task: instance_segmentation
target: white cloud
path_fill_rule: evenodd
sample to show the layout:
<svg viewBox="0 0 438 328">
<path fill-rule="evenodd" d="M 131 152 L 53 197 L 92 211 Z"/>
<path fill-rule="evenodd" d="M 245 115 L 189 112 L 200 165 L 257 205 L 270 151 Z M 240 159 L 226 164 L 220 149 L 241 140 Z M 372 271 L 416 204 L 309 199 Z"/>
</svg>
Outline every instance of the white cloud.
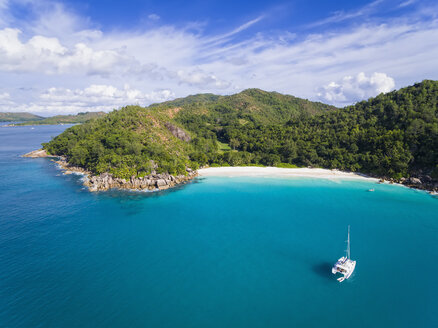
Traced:
<svg viewBox="0 0 438 328">
<path fill-rule="evenodd" d="M 1 93 L 0 94 L 0 108 L 8 108 L 14 105 L 14 103 L 11 98 L 9 93 L 7 92 L 3 92 Z"/>
<path fill-rule="evenodd" d="M 24 22 L 1 9 L 6 0 L 0 0 L 0 17 L 7 17 L 6 26 L 0 27 L 0 81 L 7 82 L 10 99 L 19 107 L 39 110 L 41 114 L 50 110 L 67 112 L 76 109 L 83 111 L 88 105 L 90 109 L 112 108 L 124 105 L 133 99 L 144 105 L 178 96 L 203 92 L 229 94 L 251 87 L 277 91 L 311 99 L 322 99 L 335 104 L 353 102 L 373 95 L 380 90 L 378 76 L 363 76 L 370 81 L 361 84 L 357 76 L 358 72 L 384 72 L 397 82 L 396 88 L 426 79 L 436 79 L 438 75 L 438 41 L 438 20 L 433 16 L 436 8 L 414 12 L 409 16 L 387 19 L 383 25 L 369 16 L 381 2 L 375 1 L 363 8 L 346 13 L 337 13 L 330 18 L 333 22 L 353 16 L 367 16 L 367 20 L 347 27 L 330 30 L 328 20 L 318 34 L 308 35 L 288 32 L 258 33 L 246 38 L 239 38 L 240 33 L 256 26 L 265 17 L 261 16 L 243 23 L 229 32 L 216 35 L 206 35 L 195 21 L 182 27 L 163 25 L 162 18 L 144 29 L 132 31 L 111 30 L 104 32 L 90 21 L 65 10 L 61 5 L 45 6 L 35 12 L 35 19 Z M 353 76 L 350 81 L 344 82 L 343 76 Z M 130 84 L 129 91 L 125 91 L 124 84 Z M 41 1 L 30 1 L 37 7 Z M 163 92 L 154 90 L 167 90 L 167 97 Z M 348 88 L 348 83 L 357 85 Z M 332 86 L 327 84 L 336 80 Z M 55 91 L 49 91 L 55 85 Z M 318 96 L 318 92 L 327 96 Z"/>
<path fill-rule="evenodd" d="M 331 23 L 338 23 L 347 20 L 355 18 L 372 13 L 384 0 L 376 0 L 355 11 L 348 12 L 340 11 L 336 12 L 332 15 L 320 21 L 310 24 L 309 27 L 314 27 L 324 25 Z"/>
<path fill-rule="evenodd" d="M 9 13 L 8 10 L 9 4 L 9 0 L 0 0 L 0 27 L 7 26 L 5 25 L 9 24 L 11 18 Z"/>
<path fill-rule="evenodd" d="M 401 2 L 399 5 L 400 8 L 406 7 L 411 5 L 417 2 L 417 0 L 406 0 L 408 1 Z"/>
<path fill-rule="evenodd" d="M 67 39 L 72 43 L 81 42 L 84 38 L 92 38 L 100 33 L 87 17 L 82 17 L 70 11 L 67 11 L 63 4 L 52 0 L 9 0 L 12 2 L 20 2 L 35 14 L 35 18 L 28 21 L 23 22 L 20 20 L 17 25 L 19 25 L 31 35 L 39 35 L 55 37 L 59 39 Z"/>
<path fill-rule="evenodd" d="M 49 74 L 72 73 L 76 73 L 81 72 L 85 74 L 110 74 L 116 65 L 129 59 L 113 50 L 109 50 L 97 51 L 82 43 L 76 44 L 73 48 L 69 49 L 63 46 L 57 38 L 40 36 L 41 35 L 34 36 L 26 42 L 22 42 L 19 37 L 22 32 L 18 29 L 6 28 L 0 31 L 0 70 L 4 71 L 21 72 L 37 72 Z"/>
<path fill-rule="evenodd" d="M 83 89 L 73 89 L 53 87 L 40 94 L 38 98 L 33 102 L 26 104 L 17 104 L 9 101 L 9 93 L 0 94 L 0 106 L 13 105 L 8 111 L 25 111 L 37 113 L 74 113 L 86 111 L 109 111 L 127 105 L 138 104 L 144 106 L 151 103 L 165 101 L 175 97 L 174 93 L 169 90 L 158 90 L 147 93 L 143 92 L 126 84 L 122 90 L 110 85 L 91 85 Z M 3 103 L 3 99 L 10 102 Z"/>
<path fill-rule="evenodd" d="M 212 87 L 219 90 L 229 88 L 231 85 L 231 83 L 226 81 L 221 80 L 212 73 L 206 73 L 199 68 L 189 72 L 182 70 L 177 71 L 177 75 L 181 83 L 186 83 L 193 86 L 197 86 L 202 89 L 206 88 L 210 88 Z"/>
<path fill-rule="evenodd" d="M 217 45 L 219 43 L 230 40 L 229 39 L 229 38 L 241 32 L 246 30 L 255 24 L 264 19 L 264 16 L 260 16 L 243 24 L 230 32 L 227 33 L 222 35 L 219 35 L 209 39 L 208 42 L 213 42 Z"/>
<path fill-rule="evenodd" d="M 342 105 L 349 104 L 356 101 L 373 97 L 381 93 L 386 93 L 394 89 L 395 85 L 394 79 L 383 73 L 374 73 L 368 77 L 365 73 L 361 72 L 355 76 L 345 76 L 340 82 L 331 82 L 327 85 L 321 88 L 320 92 L 318 95 L 322 101 L 325 101 L 333 104 Z"/>
<path fill-rule="evenodd" d="M 156 14 L 153 13 L 153 14 L 148 15 L 148 18 L 153 21 L 156 21 L 160 19 L 160 16 Z"/>
<path fill-rule="evenodd" d="M 41 104 L 52 106 L 58 104 L 64 105 L 69 104 L 79 107 L 88 107 L 94 110 L 108 110 L 129 104 L 139 104 L 144 105 L 153 102 L 166 101 L 175 95 L 169 90 L 160 90 L 147 93 L 143 92 L 126 84 L 123 89 L 119 89 L 111 85 L 91 85 L 84 89 L 77 89 L 73 90 L 64 88 L 58 88 L 54 87 L 49 89 L 40 95 Z"/>
<path fill-rule="evenodd" d="M 0 100 L 5 100 L 10 99 L 10 94 L 6 92 L 2 92 L 4 93 L 0 93 Z"/>
<path fill-rule="evenodd" d="M 19 29 L 6 28 L 0 31 L 0 71 L 52 74 L 96 75 L 107 77 L 115 75 L 131 75 L 138 78 L 166 79 L 175 79 L 175 82 L 199 87 L 203 89 L 210 87 L 222 89 L 227 88 L 230 84 L 211 73 L 207 73 L 198 67 L 191 68 L 184 57 L 195 55 L 190 47 L 193 37 L 169 28 L 159 29 L 140 35 L 115 35 L 109 38 L 99 38 L 96 43 L 102 50 L 95 49 L 84 43 L 77 43 L 69 48 L 65 46 L 56 38 L 37 35 L 24 42 L 19 38 L 22 33 Z M 138 58 L 128 55 L 131 48 Z M 150 49 L 146 55 L 141 54 L 143 49 Z M 202 43 L 198 41 L 193 48 L 200 47 Z M 188 65 L 189 69 L 177 69 Z"/>
</svg>

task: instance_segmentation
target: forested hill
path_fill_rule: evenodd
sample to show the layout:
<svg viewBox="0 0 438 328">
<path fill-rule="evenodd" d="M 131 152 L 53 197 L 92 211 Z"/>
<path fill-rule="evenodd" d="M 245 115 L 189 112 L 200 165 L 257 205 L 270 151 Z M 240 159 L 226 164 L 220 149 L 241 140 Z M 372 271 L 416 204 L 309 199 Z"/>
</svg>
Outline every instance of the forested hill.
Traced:
<svg viewBox="0 0 438 328">
<path fill-rule="evenodd" d="M 276 92 L 269 92 L 258 89 L 247 89 L 239 93 L 228 96 L 219 96 L 212 94 L 200 94 L 152 105 L 149 107 L 156 109 L 182 108 L 185 110 L 179 115 L 190 116 L 218 116 L 217 119 L 223 119 L 230 115 L 234 116 L 238 116 L 241 122 L 252 122 L 259 125 L 276 124 L 281 124 L 293 119 L 297 119 L 323 113 L 329 110 L 335 109 L 335 107 L 318 102 L 314 102 L 288 95 L 284 95 Z"/>
<path fill-rule="evenodd" d="M 29 120 L 21 123 L 13 124 L 18 126 L 25 125 L 44 125 L 67 124 L 76 124 L 83 123 L 89 120 L 106 115 L 106 112 L 83 112 L 75 115 L 58 115 L 37 120 Z"/>
<path fill-rule="evenodd" d="M 44 119 L 44 117 L 25 112 L 0 112 L 0 122 L 20 122 L 33 120 L 35 121 Z"/>
<path fill-rule="evenodd" d="M 100 118 L 69 129 L 44 146 L 50 153 L 67 156 L 70 163 L 84 167 L 97 174 L 107 171 L 118 177 L 142 176 L 152 171 L 174 173 L 183 173 L 186 167 L 196 168 L 200 165 L 244 165 L 253 164 L 286 166 L 290 165 L 334 168 L 396 178 L 419 176 L 432 180 L 438 178 L 438 114 L 437 109 L 438 81 L 424 81 L 413 86 L 376 97 L 342 109 L 281 94 L 254 89 L 249 89 L 233 96 L 198 95 L 146 107 L 129 106 Z"/>
</svg>

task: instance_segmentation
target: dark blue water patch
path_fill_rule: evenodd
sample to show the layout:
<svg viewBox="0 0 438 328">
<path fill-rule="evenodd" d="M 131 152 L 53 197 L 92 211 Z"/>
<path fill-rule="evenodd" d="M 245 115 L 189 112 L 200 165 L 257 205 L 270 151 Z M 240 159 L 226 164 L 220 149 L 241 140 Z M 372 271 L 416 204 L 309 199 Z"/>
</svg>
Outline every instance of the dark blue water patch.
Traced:
<svg viewBox="0 0 438 328">
<path fill-rule="evenodd" d="M 66 126 L 40 126 L 32 130 L 27 127 L 0 128 L 0 327 L 339 327 L 436 327 L 438 323 L 435 313 L 438 303 L 438 264 L 435 260 L 438 255 L 438 200 L 425 193 L 394 185 L 381 185 L 370 182 L 311 179 L 237 178 L 201 178 L 173 190 L 151 193 L 118 191 L 91 193 L 84 189 L 78 176 L 62 174 L 50 160 L 21 158 L 21 154 L 35 149 Z M 351 252 L 358 265 L 352 277 L 340 284 L 331 273 L 331 265 L 344 254 L 347 225 L 351 225 Z"/>
</svg>

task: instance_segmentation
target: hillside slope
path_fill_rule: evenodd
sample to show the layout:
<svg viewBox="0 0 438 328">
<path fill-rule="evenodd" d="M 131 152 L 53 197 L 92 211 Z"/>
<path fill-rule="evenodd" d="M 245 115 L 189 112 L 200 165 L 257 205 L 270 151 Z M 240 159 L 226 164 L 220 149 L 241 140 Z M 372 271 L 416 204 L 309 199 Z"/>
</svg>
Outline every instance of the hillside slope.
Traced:
<svg viewBox="0 0 438 328">
<path fill-rule="evenodd" d="M 237 118 L 242 122 L 251 122 L 255 124 L 283 124 L 290 120 L 320 114 L 336 108 L 328 105 L 274 92 L 269 92 L 258 89 L 247 89 L 239 93 L 228 96 L 219 96 L 211 94 L 201 94 L 152 105 L 149 107 L 160 110 L 173 108 L 177 109 L 181 108 L 185 109 L 178 114 L 180 122 L 193 120 L 198 116 L 202 116 L 214 120 L 221 120 L 233 118 Z"/>
<path fill-rule="evenodd" d="M 84 123 L 89 120 L 106 115 L 106 112 L 82 112 L 84 113 L 79 113 L 75 115 L 58 115 L 46 118 L 42 118 L 38 120 L 29 120 L 25 122 L 21 123 L 13 124 L 18 126 L 27 125 L 44 125 L 67 124 L 75 124 Z"/>
<path fill-rule="evenodd" d="M 18 122 L 31 121 L 35 121 L 44 119 L 44 117 L 25 112 L 0 112 L 0 122 Z"/>
</svg>

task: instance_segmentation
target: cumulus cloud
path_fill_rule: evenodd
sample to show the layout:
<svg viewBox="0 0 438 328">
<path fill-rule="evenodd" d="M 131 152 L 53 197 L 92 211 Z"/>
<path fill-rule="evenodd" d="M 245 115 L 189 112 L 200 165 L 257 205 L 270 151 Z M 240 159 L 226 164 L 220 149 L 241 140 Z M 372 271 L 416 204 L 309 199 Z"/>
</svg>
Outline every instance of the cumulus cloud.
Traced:
<svg viewBox="0 0 438 328">
<path fill-rule="evenodd" d="M 73 90 L 69 89 L 52 87 L 39 96 L 42 100 L 50 102 L 75 102 L 80 103 L 84 102 L 89 103 L 109 105 L 121 105 L 125 103 L 132 104 L 149 102 L 154 101 L 162 101 L 167 100 L 174 95 L 170 90 L 162 90 L 146 93 L 134 88 L 132 88 L 126 84 L 122 90 L 110 85 L 91 85 L 84 89 L 77 89 Z"/>
<path fill-rule="evenodd" d="M 5 107 L 9 107 L 14 105 L 14 103 L 11 98 L 9 93 L 7 92 L 4 92 L 0 93 L 0 108 Z"/>
<path fill-rule="evenodd" d="M 37 35 L 24 42 L 21 41 L 19 37 L 22 32 L 18 29 L 14 28 L 5 28 L 0 31 L 0 70 L 4 71 L 21 72 L 39 72 L 49 74 L 76 73 L 81 72 L 85 74 L 109 74 L 113 72 L 115 67 L 125 62 L 129 62 L 130 59 L 114 50 L 95 50 L 83 43 L 78 43 L 69 49 L 61 44 L 57 38 Z"/>
<path fill-rule="evenodd" d="M 381 93 L 386 93 L 394 89 L 395 85 L 394 79 L 383 73 L 379 73 L 375 72 L 368 77 L 365 73 L 361 72 L 355 76 L 345 76 L 340 82 L 330 82 L 327 86 L 322 87 L 318 95 L 320 99 L 329 103 L 339 105 L 349 104 L 356 101 L 370 98 Z"/>
<path fill-rule="evenodd" d="M 168 100 L 175 95 L 169 90 L 160 90 L 147 93 L 143 92 L 126 84 L 122 90 L 110 85 L 91 85 L 84 89 L 74 89 L 58 88 L 54 87 L 49 89 L 40 95 L 40 104 L 53 107 L 59 105 L 62 107 L 69 105 L 85 108 L 91 108 L 95 110 L 110 110 L 128 104 L 137 104 L 144 105 L 153 102 L 158 102 Z"/>
<path fill-rule="evenodd" d="M 10 94 L 6 92 L 2 92 L 4 93 L 0 93 L 0 100 L 3 100 L 10 99 Z"/>
<path fill-rule="evenodd" d="M 86 111 L 109 111 L 126 105 L 135 104 L 144 105 L 152 103 L 165 101 L 175 97 L 174 93 L 169 90 L 158 90 L 147 93 L 126 85 L 121 90 L 111 85 L 91 85 L 83 89 L 73 89 L 53 87 L 41 93 L 36 101 L 26 104 L 8 103 L 14 105 L 9 111 L 25 111 L 41 113 L 74 113 Z M 0 106 L 3 105 L 3 98 L 7 101 L 9 101 L 9 94 L 0 94 Z"/>
<path fill-rule="evenodd" d="M 198 68 L 193 71 L 189 72 L 182 70 L 177 71 L 177 75 L 181 83 L 188 83 L 186 84 L 197 86 L 202 89 L 214 87 L 216 89 L 226 89 L 230 87 L 232 83 L 225 81 L 221 80 L 212 73 L 207 73 Z"/>
<path fill-rule="evenodd" d="M 137 53 L 138 59 L 127 54 L 127 49 L 130 45 L 136 50 L 138 44 L 143 48 L 155 47 L 151 43 L 168 34 L 167 30 L 164 35 L 157 31 L 142 36 L 146 41 L 136 37 L 126 40 L 117 40 L 118 36 L 113 39 L 101 39 L 99 45 L 105 49 L 101 50 L 95 49 L 84 43 L 77 43 L 70 47 L 64 46 L 57 38 L 37 35 L 26 41 L 20 40 L 21 30 L 14 28 L 0 29 L 0 71 L 51 74 L 73 74 L 98 75 L 102 77 L 107 77 L 115 75 L 131 75 L 142 79 L 146 78 L 157 79 L 174 79 L 178 83 L 186 84 L 204 89 L 208 87 L 221 89 L 228 88 L 231 84 L 219 78 L 214 74 L 205 72 L 200 68 L 180 69 L 176 66 L 188 66 L 181 63 L 171 63 L 172 59 L 183 60 L 182 56 L 188 55 L 185 50 L 181 49 L 182 45 L 170 44 L 175 37 L 162 39 L 149 56 L 143 56 Z M 168 45 L 167 51 L 174 49 L 177 53 L 159 58 L 166 50 L 160 47 Z M 186 46 L 188 40 L 184 40 Z M 137 42 L 137 46 L 132 45 Z"/>
</svg>

